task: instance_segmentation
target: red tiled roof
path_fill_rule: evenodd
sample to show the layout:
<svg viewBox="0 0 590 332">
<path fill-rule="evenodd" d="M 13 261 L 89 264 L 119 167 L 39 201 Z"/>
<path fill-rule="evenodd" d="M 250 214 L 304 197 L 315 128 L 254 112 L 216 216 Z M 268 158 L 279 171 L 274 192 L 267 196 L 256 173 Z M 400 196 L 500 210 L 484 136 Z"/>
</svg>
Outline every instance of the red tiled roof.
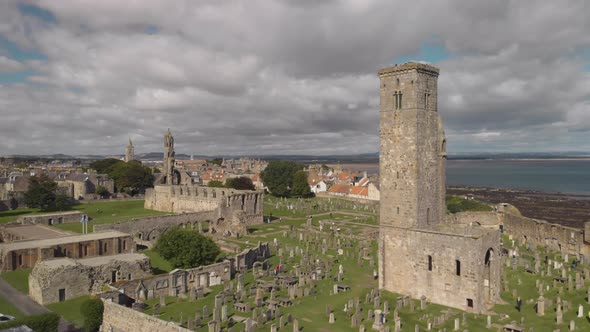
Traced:
<svg viewBox="0 0 590 332">
<path fill-rule="evenodd" d="M 349 194 L 350 186 L 346 185 L 342 185 L 336 184 L 334 185 L 332 185 L 328 190 L 328 192 L 333 193 Z"/>
<path fill-rule="evenodd" d="M 364 196 L 368 196 L 368 189 L 367 187 L 359 186 L 352 186 L 350 190 L 350 194 L 355 195 Z"/>
</svg>

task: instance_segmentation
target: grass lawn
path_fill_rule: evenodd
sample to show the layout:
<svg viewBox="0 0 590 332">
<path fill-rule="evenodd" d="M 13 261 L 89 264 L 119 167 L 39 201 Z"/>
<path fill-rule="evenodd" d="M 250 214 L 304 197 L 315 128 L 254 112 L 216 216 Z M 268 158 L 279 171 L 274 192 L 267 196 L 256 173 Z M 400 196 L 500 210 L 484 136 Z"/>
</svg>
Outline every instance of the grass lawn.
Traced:
<svg viewBox="0 0 590 332">
<path fill-rule="evenodd" d="M 21 270 L 10 271 L 1 273 L 0 276 L 3 279 L 19 291 L 23 293 L 28 295 L 29 291 L 28 282 L 28 277 L 32 270 L 33 269 L 19 269 Z"/>
<path fill-rule="evenodd" d="M 173 270 L 173 268 L 170 262 L 169 262 L 159 255 L 156 251 L 152 250 L 146 250 L 141 252 L 150 258 L 151 264 L 154 274 L 159 275 L 157 274 L 162 274 L 167 273 Z"/>
<path fill-rule="evenodd" d="M 67 320 L 79 326 L 83 326 L 83 317 L 80 311 L 81 304 L 86 300 L 90 298 L 89 296 L 83 296 L 78 298 L 72 299 L 67 301 L 50 304 L 46 306 L 51 311 L 55 312 L 63 317 Z"/>
<path fill-rule="evenodd" d="M 6 299 L 2 297 L 0 297 L 0 313 L 12 316 L 18 319 L 25 316 L 22 312 L 15 307 Z"/>
<path fill-rule="evenodd" d="M 4 224 L 15 220 L 19 217 L 17 216 L 23 215 L 37 213 L 41 210 L 38 209 L 25 208 L 21 209 L 20 209 L 4 211 L 0 212 L 0 224 Z"/>
<path fill-rule="evenodd" d="M 93 225 L 108 224 L 128 220 L 139 217 L 168 214 L 167 212 L 163 212 L 145 209 L 143 200 L 131 200 L 129 201 L 114 201 L 85 203 L 74 206 L 72 209 L 86 213 L 90 217 L 89 227 L 89 231 L 92 232 Z M 81 223 L 74 223 L 72 224 L 63 224 L 55 226 L 61 229 L 69 231 L 81 233 Z"/>
</svg>

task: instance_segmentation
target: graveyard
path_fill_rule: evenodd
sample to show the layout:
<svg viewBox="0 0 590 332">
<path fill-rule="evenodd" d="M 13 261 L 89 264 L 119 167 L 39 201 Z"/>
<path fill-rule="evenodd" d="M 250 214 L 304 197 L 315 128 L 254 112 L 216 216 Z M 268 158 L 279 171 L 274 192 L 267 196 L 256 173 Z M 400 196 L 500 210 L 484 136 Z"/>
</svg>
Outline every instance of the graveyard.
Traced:
<svg viewBox="0 0 590 332">
<path fill-rule="evenodd" d="M 211 287 L 208 292 L 181 297 L 164 297 L 146 300 L 145 313 L 179 324 L 192 330 L 203 331 L 229 330 L 234 331 L 361 331 L 365 330 L 402 331 L 463 331 L 502 330 L 523 331 L 584 330 L 590 327 L 588 316 L 588 283 L 590 271 L 570 257 L 514 241 L 507 234 L 503 234 L 504 254 L 504 271 L 502 277 L 502 303 L 496 305 L 484 314 L 469 313 L 429 303 L 427 299 L 415 299 L 377 290 L 377 209 L 375 205 L 337 199 L 318 198 L 312 199 L 281 199 L 269 197 L 265 201 L 265 224 L 254 227 L 247 236 L 225 241 L 243 247 L 266 241 L 271 244 L 271 259 L 223 284 Z M 522 300 L 520 310 L 516 307 L 518 298 Z"/>
</svg>

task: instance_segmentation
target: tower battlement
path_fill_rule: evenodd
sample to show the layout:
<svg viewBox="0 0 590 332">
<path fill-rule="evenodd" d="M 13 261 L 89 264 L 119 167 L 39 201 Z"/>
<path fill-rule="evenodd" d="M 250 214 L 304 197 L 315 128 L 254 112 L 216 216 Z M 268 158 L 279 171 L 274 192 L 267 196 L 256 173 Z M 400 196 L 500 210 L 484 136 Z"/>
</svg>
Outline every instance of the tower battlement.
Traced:
<svg viewBox="0 0 590 332">
<path fill-rule="evenodd" d="M 428 74 L 435 76 L 439 76 L 439 69 L 433 66 L 426 64 L 414 62 L 410 62 L 402 64 L 393 66 L 381 69 L 378 73 L 379 76 L 384 76 L 386 75 L 399 73 L 412 70 L 415 70 L 421 73 Z"/>
</svg>

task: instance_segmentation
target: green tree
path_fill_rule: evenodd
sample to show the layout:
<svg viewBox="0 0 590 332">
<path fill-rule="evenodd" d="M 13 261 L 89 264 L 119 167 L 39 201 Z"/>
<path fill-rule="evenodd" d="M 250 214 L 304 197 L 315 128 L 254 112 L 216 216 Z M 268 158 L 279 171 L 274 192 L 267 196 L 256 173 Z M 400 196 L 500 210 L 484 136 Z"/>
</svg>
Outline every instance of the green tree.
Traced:
<svg viewBox="0 0 590 332">
<path fill-rule="evenodd" d="M 221 251 L 217 245 L 212 239 L 192 230 L 188 230 L 177 227 L 168 231 L 160 237 L 156 244 L 155 249 L 163 258 L 169 261 L 174 268 L 192 268 L 213 263 Z"/>
<path fill-rule="evenodd" d="M 134 195 L 138 193 L 144 192 L 146 188 L 152 187 L 154 178 L 151 169 L 142 165 L 140 161 L 131 161 L 127 163 L 123 161 L 115 159 L 107 159 L 96 161 L 90 164 L 90 167 L 94 169 L 99 173 L 104 173 L 114 180 L 116 191 L 121 192 L 125 192 Z"/>
<path fill-rule="evenodd" d="M 290 161 L 274 160 L 269 162 L 265 170 L 261 174 L 263 182 L 273 196 L 284 197 L 289 196 L 293 183 L 293 179 L 296 172 L 303 169 L 303 165 L 301 164 Z"/>
<path fill-rule="evenodd" d="M 218 180 L 212 180 L 208 182 L 208 187 L 223 188 L 224 186 L 223 182 Z"/>
<path fill-rule="evenodd" d="M 29 188 L 24 194 L 24 200 L 26 205 L 31 208 L 38 208 L 45 211 L 54 210 L 62 210 L 66 209 L 69 202 L 65 194 L 61 192 L 58 192 L 58 187 L 56 182 L 50 179 L 45 175 L 30 177 L 29 180 Z"/>
<path fill-rule="evenodd" d="M 101 300 L 97 298 L 90 298 L 82 303 L 80 307 L 80 311 L 84 319 L 83 327 L 85 332 L 93 332 L 98 331 L 102 323 L 103 317 L 104 306 Z"/>
<path fill-rule="evenodd" d="M 221 158 L 213 158 L 213 159 L 206 161 L 210 164 L 213 164 L 221 166 L 222 162 L 223 164 L 223 159 Z"/>
<path fill-rule="evenodd" d="M 247 177 L 243 176 L 242 177 L 232 178 L 228 178 L 226 181 L 225 186 L 229 188 L 232 188 L 238 190 L 255 190 L 255 187 L 251 179 Z"/>
<path fill-rule="evenodd" d="M 307 172 L 303 171 L 304 170 L 300 170 L 295 173 L 293 180 L 293 184 L 292 188 L 291 193 L 294 196 L 304 197 L 308 197 L 312 196 L 311 190 L 307 180 L 308 176 Z"/>
<path fill-rule="evenodd" d="M 103 186 L 98 186 L 96 190 L 96 194 L 103 198 L 109 197 L 111 193 L 108 190 L 108 189 Z"/>
</svg>

